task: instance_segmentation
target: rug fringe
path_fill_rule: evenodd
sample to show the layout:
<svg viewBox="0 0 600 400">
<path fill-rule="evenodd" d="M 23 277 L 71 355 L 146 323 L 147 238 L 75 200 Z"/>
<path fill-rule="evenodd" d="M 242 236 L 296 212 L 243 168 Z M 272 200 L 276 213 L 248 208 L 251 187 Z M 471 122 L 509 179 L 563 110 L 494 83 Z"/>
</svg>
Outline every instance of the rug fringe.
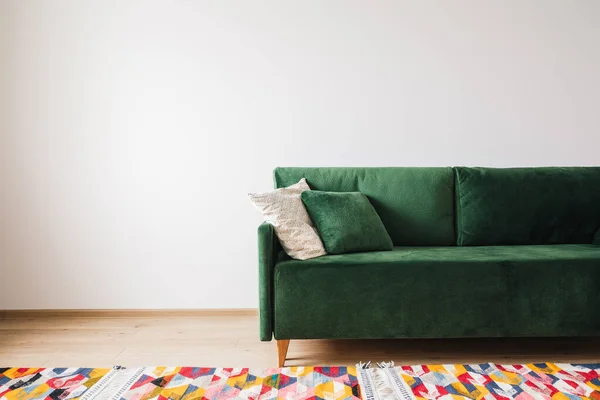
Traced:
<svg viewBox="0 0 600 400">
<path fill-rule="evenodd" d="M 393 368 L 394 366 L 394 361 L 391 361 L 387 362 L 381 362 L 377 363 L 377 366 L 380 368 Z"/>
<path fill-rule="evenodd" d="M 355 367 L 362 369 L 368 369 L 370 367 L 371 363 L 371 361 L 364 363 L 361 361 L 355 365 L 357 366 Z"/>
</svg>

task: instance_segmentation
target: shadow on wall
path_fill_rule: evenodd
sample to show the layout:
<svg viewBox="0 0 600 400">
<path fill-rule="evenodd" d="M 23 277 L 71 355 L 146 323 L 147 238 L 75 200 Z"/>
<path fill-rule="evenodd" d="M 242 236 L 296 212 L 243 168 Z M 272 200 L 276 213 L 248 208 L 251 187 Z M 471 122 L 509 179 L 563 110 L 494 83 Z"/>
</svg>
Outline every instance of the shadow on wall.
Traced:
<svg viewBox="0 0 600 400">
<path fill-rule="evenodd" d="M 27 285 L 34 284 L 35 276 L 26 272 L 31 270 L 27 261 L 27 253 L 34 250 L 27 239 L 27 224 L 24 220 L 25 207 L 20 186 L 23 178 L 19 173 L 19 169 L 16 162 L 16 150 L 13 143 L 9 141 L 9 136 L 4 128 L 0 137 L 0 267 L 1 271 L 0 288 L 0 309 L 10 309 L 15 303 L 12 296 L 19 296 L 19 289 Z M 15 138 L 11 134 L 10 138 Z"/>
<path fill-rule="evenodd" d="M 0 63 L 0 309 L 55 308 L 54 298 L 79 289 L 60 286 L 66 273 L 64 256 L 68 253 L 56 251 L 60 234 L 56 232 L 56 218 L 48 201 L 48 192 L 60 193 L 58 185 L 51 179 L 44 179 L 49 160 L 54 163 L 59 157 L 52 154 L 49 144 L 56 139 L 47 127 L 37 135 L 32 135 L 33 127 L 40 124 L 41 116 L 23 111 L 23 103 L 31 100 L 23 97 L 21 87 L 28 84 L 20 77 L 16 64 L 21 54 L 10 40 L 1 39 L 14 37 L 14 26 L 18 21 L 9 4 L 4 3 L 0 10 L 0 54 L 7 56 Z"/>
<path fill-rule="evenodd" d="M 78 252 L 77 245 L 65 239 L 63 233 L 67 219 L 57 206 L 57 198 L 68 194 L 61 192 L 59 182 L 52 179 L 45 172 L 46 164 L 37 161 L 35 158 L 46 151 L 29 153 L 31 147 L 40 147 L 40 143 L 50 137 L 32 142 L 16 118 L 17 123 L 1 131 L 11 133 L 0 136 L 0 267 L 1 271 L 0 286 L 0 309 L 21 309 L 58 308 L 66 296 L 85 299 L 86 287 L 72 287 L 72 282 L 79 280 L 72 277 L 65 279 L 67 274 L 73 274 L 72 267 L 74 258 Z M 49 199 L 48 193 L 55 199 Z"/>
<path fill-rule="evenodd" d="M 20 289 L 27 285 L 31 285 L 34 276 L 17 271 L 28 271 L 26 256 L 29 247 L 26 238 L 23 219 L 24 209 L 20 187 L 23 177 L 17 161 L 18 153 L 16 133 L 17 127 L 9 126 L 9 117 L 15 113 L 15 95 L 16 85 L 14 81 L 10 63 L 14 55 L 13 49 L 9 39 L 12 28 L 14 14 L 8 2 L 0 2 L 0 54 L 4 54 L 0 62 L 0 310 L 13 308 L 16 303 L 14 296 L 19 296 Z"/>
</svg>

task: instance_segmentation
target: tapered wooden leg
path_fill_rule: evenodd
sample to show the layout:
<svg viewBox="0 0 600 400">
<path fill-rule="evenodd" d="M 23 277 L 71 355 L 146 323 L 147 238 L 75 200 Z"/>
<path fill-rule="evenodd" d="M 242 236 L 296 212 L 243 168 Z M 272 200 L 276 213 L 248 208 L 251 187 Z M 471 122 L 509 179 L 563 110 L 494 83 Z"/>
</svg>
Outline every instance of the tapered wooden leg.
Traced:
<svg viewBox="0 0 600 400">
<path fill-rule="evenodd" d="M 283 367 L 285 363 L 287 353 L 290 342 L 290 340 L 277 340 L 278 360 L 278 367 Z"/>
</svg>

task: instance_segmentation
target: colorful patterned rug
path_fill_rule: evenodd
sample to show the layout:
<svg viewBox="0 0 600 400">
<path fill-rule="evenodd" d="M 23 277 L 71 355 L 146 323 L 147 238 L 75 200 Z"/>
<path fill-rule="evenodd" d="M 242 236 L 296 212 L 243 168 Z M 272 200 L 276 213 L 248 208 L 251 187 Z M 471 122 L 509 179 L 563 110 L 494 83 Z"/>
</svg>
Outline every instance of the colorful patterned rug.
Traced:
<svg viewBox="0 0 600 400">
<path fill-rule="evenodd" d="M 123 400 L 262 399 L 363 399 L 367 400 L 464 399 L 515 399 L 520 400 L 541 399 L 556 400 L 587 399 L 600 400 L 600 364 L 556 364 L 550 363 L 518 365 L 481 364 L 463 365 L 428 365 L 395 367 L 390 363 L 382 363 L 370 369 L 370 364 L 353 367 L 295 367 L 275 369 L 175 367 L 160 367 L 97 369 L 89 368 L 0 368 L 0 399 L 13 400 L 43 399 L 64 400 L 70 399 L 93 400 Z"/>
</svg>

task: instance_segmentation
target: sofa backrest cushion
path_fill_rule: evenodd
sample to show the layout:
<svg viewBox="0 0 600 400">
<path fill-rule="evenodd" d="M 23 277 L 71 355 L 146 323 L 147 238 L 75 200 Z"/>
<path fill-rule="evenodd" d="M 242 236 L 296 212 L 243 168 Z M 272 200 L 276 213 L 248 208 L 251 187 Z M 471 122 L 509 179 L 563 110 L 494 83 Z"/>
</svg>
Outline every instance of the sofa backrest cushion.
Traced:
<svg viewBox="0 0 600 400">
<path fill-rule="evenodd" d="M 454 178 L 452 168 L 389 167 L 385 168 L 346 168 L 324 167 L 320 168 L 287 167 L 274 169 L 275 188 L 287 187 L 304 177 L 313 190 L 340 192 L 362 192 L 368 197 L 381 219 L 395 246 L 406 245 L 455 245 L 454 210 Z"/>
<path fill-rule="evenodd" d="M 526 245 L 572 243 L 592 243 L 595 232 L 600 228 L 600 167 L 549 167 L 527 168 L 478 168 L 456 167 L 455 171 L 456 177 L 456 201 L 457 245 Z"/>
</svg>

